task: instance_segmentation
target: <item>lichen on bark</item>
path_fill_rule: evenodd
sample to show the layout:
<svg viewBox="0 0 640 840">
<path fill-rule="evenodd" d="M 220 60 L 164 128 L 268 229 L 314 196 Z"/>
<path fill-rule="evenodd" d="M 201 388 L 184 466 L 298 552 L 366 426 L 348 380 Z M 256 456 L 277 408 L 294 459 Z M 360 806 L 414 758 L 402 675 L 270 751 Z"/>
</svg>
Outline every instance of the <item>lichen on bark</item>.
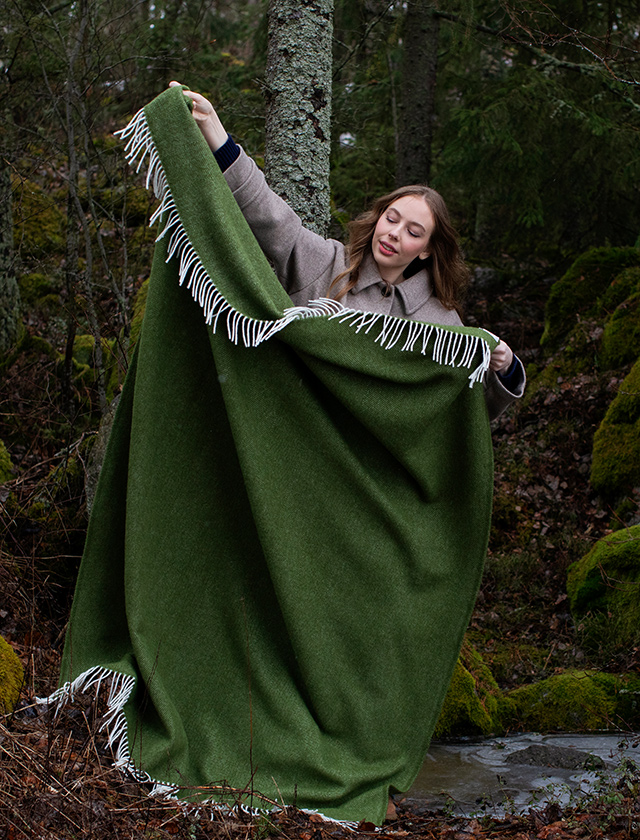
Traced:
<svg viewBox="0 0 640 840">
<path fill-rule="evenodd" d="M 270 185 L 292 208 L 301 218 L 305 226 L 322 235 L 326 235 L 330 218 L 329 166 L 330 144 L 333 0 L 269 0 L 269 44 L 267 60 L 265 174 Z"/>
</svg>

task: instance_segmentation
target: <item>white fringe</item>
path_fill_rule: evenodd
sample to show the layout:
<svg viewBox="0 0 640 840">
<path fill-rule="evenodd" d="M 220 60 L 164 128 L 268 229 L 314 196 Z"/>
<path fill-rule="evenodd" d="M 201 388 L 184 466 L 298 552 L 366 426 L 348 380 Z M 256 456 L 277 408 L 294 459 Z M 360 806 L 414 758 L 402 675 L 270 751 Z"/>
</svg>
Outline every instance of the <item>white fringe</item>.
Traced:
<svg viewBox="0 0 640 840">
<path fill-rule="evenodd" d="M 126 141 L 125 152 L 128 162 L 139 171 L 148 157 L 147 188 L 151 186 L 160 203 L 150 219 L 151 226 L 159 219 L 164 219 L 164 226 L 156 241 L 168 235 L 167 262 L 175 256 L 178 261 L 180 286 L 185 284 L 204 312 L 206 322 L 216 332 L 220 318 L 225 317 L 228 338 L 235 344 L 241 343 L 247 347 L 255 347 L 272 337 L 293 321 L 311 317 L 323 317 L 334 318 L 368 334 L 375 325 L 380 325 L 380 331 L 375 339 L 384 349 L 390 349 L 402 341 L 401 351 L 411 351 L 421 341 L 421 354 L 426 355 L 429 340 L 435 332 L 432 359 L 442 365 L 471 368 L 476 351 L 481 347 L 483 352 L 482 361 L 469 375 L 469 387 L 481 381 L 488 370 L 491 352 L 488 344 L 482 337 L 458 333 L 435 325 L 351 309 L 332 299 L 322 298 L 310 301 L 307 306 L 295 306 L 285 309 L 281 318 L 274 320 L 260 320 L 249 317 L 236 310 L 226 301 L 205 269 L 182 224 L 142 108 L 124 129 L 114 133 Z"/>
<path fill-rule="evenodd" d="M 106 731 L 108 746 L 114 758 L 114 765 L 132 776 L 137 782 L 153 784 L 150 795 L 172 800 L 178 806 L 194 808 L 197 813 L 205 808 L 210 809 L 210 813 L 223 813 L 230 816 L 239 811 L 250 816 L 270 813 L 278 809 L 251 807 L 241 802 L 231 804 L 211 799 L 194 802 L 178 798 L 179 786 L 154 779 L 145 771 L 141 770 L 134 765 L 130 752 L 126 718 L 124 709 L 136 684 L 135 678 L 101 666 L 95 666 L 80 674 L 75 680 L 66 683 L 47 697 L 35 698 L 37 705 L 55 706 L 55 715 L 67 704 L 74 704 L 76 694 L 92 692 L 97 703 L 108 682 L 107 707 L 99 732 Z M 354 830 L 357 826 L 356 822 L 335 820 L 317 811 L 299 809 L 306 813 L 317 814 L 329 822 L 334 822 Z M 236 793 L 230 786 L 229 793 Z"/>
</svg>

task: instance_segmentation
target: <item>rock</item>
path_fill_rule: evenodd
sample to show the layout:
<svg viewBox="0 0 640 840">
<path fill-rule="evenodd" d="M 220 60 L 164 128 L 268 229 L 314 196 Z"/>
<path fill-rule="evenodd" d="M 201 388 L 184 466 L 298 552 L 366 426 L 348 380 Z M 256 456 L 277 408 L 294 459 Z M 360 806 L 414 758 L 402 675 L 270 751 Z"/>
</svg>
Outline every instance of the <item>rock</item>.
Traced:
<svg viewBox="0 0 640 840">
<path fill-rule="evenodd" d="M 600 347 L 599 362 L 602 369 L 615 369 L 635 361 L 640 355 L 640 268 L 629 268 L 620 274 L 612 283 L 612 287 L 618 287 L 618 294 L 616 298 L 627 293 L 620 302 L 616 304 L 613 311 L 606 321 Z"/>
<path fill-rule="evenodd" d="M 621 384 L 618 392 L 594 436 L 592 463 L 590 481 L 595 490 L 608 498 L 614 498 L 628 493 L 640 483 L 640 358 Z"/>
<path fill-rule="evenodd" d="M 523 686 L 512 691 L 501 700 L 500 710 L 505 727 L 515 730 L 545 732 L 561 731 L 565 732 L 603 730 L 611 728 L 615 709 L 615 699 L 610 695 L 609 684 L 600 679 L 600 675 L 589 672 L 576 670 L 558 674 L 534 684 Z"/>
<path fill-rule="evenodd" d="M 17 704 L 24 681 L 24 671 L 21 663 L 12 647 L 0 636 L 0 713 L 6 714 L 11 713 Z"/>
<path fill-rule="evenodd" d="M 601 613 L 608 617 L 616 629 L 617 641 L 620 645 L 633 644 L 640 634 L 640 524 L 617 531 L 598 541 L 586 555 L 569 567 L 567 585 L 571 613 L 577 621 L 588 614 Z"/>
<path fill-rule="evenodd" d="M 13 465 L 8 451 L 3 441 L 0 439 L 0 485 L 11 479 L 12 475 Z"/>
<path fill-rule="evenodd" d="M 605 763 L 600 757 L 591 755 L 583 751 L 570 748 L 542 745 L 533 745 L 509 754 L 505 759 L 505 763 L 510 764 L 571 769 L 601 769 L 605 767 Z"/>
<path fill-rule="evenodd" d="M 497 717 L 499 689 L 489 669 L 480 655 L 469 643 L 465 642 L 455 669 L 434 733 L 435 738 L 456 735 L 487 735 L 500 729 Z"/>
<path fill-rule="evenodd" d="M 600 302 L 607 293 L 612 281 L 626 268 L 640 265 L 640 249 L 630 247 L 622 248 L 601 247 L 591 249 L 577 259 L 561 279 L 552 286 L 545 310 L 545 328 L 540 344 L 552 346 L 557 345 L 561 338 L 571 330 L 576 321 L 576 316 L 584 316 L 588 318 L 605 315 Z"/>
</svg>

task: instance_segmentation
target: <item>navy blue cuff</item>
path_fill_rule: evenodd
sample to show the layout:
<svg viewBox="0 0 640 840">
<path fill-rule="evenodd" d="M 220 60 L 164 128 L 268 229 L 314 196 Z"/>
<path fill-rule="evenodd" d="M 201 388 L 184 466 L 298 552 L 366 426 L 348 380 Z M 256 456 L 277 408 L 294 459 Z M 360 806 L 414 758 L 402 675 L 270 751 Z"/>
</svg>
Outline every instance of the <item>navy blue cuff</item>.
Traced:
<svg viewBox="0 0 640 840">
<path fill-rule="evenodd" d="M 224 172 L 233 164 L 240 154 L 240 148 L 234 141 L 230 135 L 228 135 L 227 140 L 218 150 L 214 152 L 214 156 L 219 165 L 222 172 Z"/>
<path fill-rule="evenodd" d="M 520 375 L 520 361 L 514 354 L 512 363 L 507 371 L 505 372 L 498 371 L 497 373 L 502 384 L 509 390 L 513 392 L 520 383 L 521 376 Z"/>
</svg>

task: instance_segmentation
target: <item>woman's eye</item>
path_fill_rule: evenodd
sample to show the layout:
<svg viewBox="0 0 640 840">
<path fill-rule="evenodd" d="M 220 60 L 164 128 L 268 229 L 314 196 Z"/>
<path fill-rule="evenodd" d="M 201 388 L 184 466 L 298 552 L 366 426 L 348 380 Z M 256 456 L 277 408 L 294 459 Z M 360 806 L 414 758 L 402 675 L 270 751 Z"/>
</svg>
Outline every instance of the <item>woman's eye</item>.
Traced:
<svg viewBox="0 0 640 840">
<path fill-rule="evenodd" d="M 419 236 L 419 234 L 412 231 L 409 231 L 410 235 L 415 238 L 418 238 Z"/>
</svg>

